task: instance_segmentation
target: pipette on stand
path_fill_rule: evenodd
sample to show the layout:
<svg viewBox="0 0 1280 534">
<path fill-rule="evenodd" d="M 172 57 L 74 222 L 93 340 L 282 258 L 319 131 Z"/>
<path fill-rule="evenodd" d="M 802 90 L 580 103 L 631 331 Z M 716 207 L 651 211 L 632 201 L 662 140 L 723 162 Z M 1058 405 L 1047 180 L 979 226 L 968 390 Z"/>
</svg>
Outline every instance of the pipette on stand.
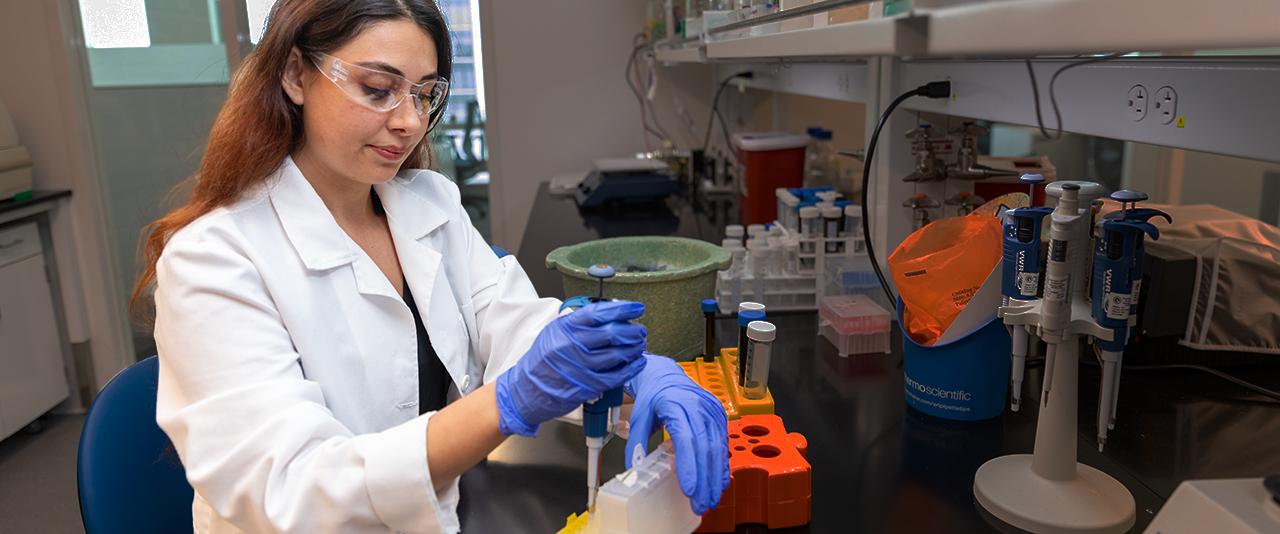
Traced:
<svg viewBox="0 0 1280 534">
<path fill-rule="evenodd" d="M 1094 252 L 1091 316 L 1102 326 L 1112 331 L 1112 341 L 1096 339 L 1103 370 L 1098 410 L 1098 435 L 1099 451 L 1105 445 L 1111 417 L 1118 394 L 1118 374 L 1124 347 L 1128 338 L 1132 296 L 1139 273 L 1135 273 L 1137 244 L 1145 233 L 1158 238 L 1158 230 L 1148 222 L 1123 220 L 1105 220 L 1098 223 L 1099 230 Z"/>
<path fill-rule="evenodd" d="M 1047 342 L 1042 403 L 1047 404 L 1052 382 L 1058 344 L 1066 342 L 1071 321 L 1071 310 L 1072 276 L 1080 243 L 1081 236 L 1078 226 L 1082 218 L 1079 212 L 1079 198 L 1080 186 L 1074 183 L 1066 183 L 1061 186 L 1061 195 L 1051 216 L 1050 239 L 1045 270 L 1045 283 L 1040 325 L 1043 339 Z"/>
<path fill-rule="evenodd" d="M 1035 300 L 1038 290 L 1040 275 L 1041 227 L 1044 218 L 1054 210 L 1044 207 L 1015 208 L 1005 212 L 1002 279 L 1002 292 L 1006 306 L 1013 300 Z M 1011 389 L 1011 410 L 1018 411 L 1020 407 L 1020 394 L 1025 371 L 1025 359 L 1028 352 L 1029 338 L 1026 327 L 1013 325 Z"/>
<path fill-rule="evenodd" d="M 1111 199 L 1121 203 L 1123 209 L 1105 214 L 1105 220 L 1118 220 L 1146 222 L 1155 217 L 1161 217 L 1172 224 L 1172 217 L 1160 210 L 1149 208 L 1137 208 L 1136 204 L 1149 198 L 1145 193 L 1138 191 L 1117 191 L 1111 195 Z M 1144 269 L 1145 251 L 1143 235 L 1139 234 L 1135 239 L 1133 255 L 1132 280 L 1133 280 L 1127 324 L 1131 328 L 1135 325 Z M 1116 360 L 1109 413 L 1107 428 L 1114 429 L 1118 404 L 1119 383 L 1124 352 L 1120 352 Z M 1158 240 L 1158 231 L 1151 237 Z"/>
<path fill-rule="evenodd" d="M 587 468 L 588 512 L 593 511 L 599 483 L 599 465 L 600 451 L 609 440 L 605 435 L 612 435 L 616 430 L 623 398 L 623 389 L 619 387 L 607 391 L 599 399 L 583 404 L 583 431 L 588 452 Z M 593 301 L 603 301 L 603 284 L 605 279 L 615 275 L 614 268 L 601 264 L 588 267 L 588 275 L 600 279 L 600 288 L 598 296 Z"/>
</svg>

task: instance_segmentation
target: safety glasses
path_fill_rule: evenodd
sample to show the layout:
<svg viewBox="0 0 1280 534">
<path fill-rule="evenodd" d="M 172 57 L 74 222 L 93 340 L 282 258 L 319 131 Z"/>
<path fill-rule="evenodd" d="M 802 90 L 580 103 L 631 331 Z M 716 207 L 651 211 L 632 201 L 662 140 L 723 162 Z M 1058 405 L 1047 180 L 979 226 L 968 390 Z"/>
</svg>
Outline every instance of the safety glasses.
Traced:
<svg viewBox="0 0 1280 534">
<path fill-rule="evenodd" d="M 414 108 L 420 116 L 427 116 L 441 107 L 447 98 L 449 82 L 443 78 L 416 84 L 400 75 L 352 64 L 324 53 L 317 53 L 312 59 L 319 71 L 349 97 L 358 103 L 374 111 L 388 111 L 394 109 L 407 97 L 412 97 Z"/>
</svg>

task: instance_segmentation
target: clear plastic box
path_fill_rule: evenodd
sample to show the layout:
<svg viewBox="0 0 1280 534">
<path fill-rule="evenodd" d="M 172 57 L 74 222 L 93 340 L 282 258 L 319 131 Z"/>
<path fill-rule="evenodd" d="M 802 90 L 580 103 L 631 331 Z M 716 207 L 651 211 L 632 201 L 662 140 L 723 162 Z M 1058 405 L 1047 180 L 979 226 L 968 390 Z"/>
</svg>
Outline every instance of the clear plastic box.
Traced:
<svg viewBox="0 0 1280 534">
<path fill-rule="evenodd" d="M 603 534 L 690 534 L 701 525 L 701 517 L 693 514 L 689 499 L 681 492 L 674 468 L 674 455 L 669 441 L 663 443 L 653 452 L 630 469 L 604 484 L 598 489 L 596 511 L 591 516 L 587 532 Z"/>
<path fill-rule="evenodd" d="M 841 334 L 826 320 L 819 316 L 819 333 L 835 346 L 840 356 L 846 357 L 852 354 L 890 353 L 890 331 L 875 333 L 851 334 Z"/>
<path fill-rule="evenodd" d="M 819 315 L 829 323 L 839 334 L 870 334 L 888 332 L 891 328 L 891 314 L 872 299 L 862 295 L 842 295 L 824 297 L 819 308 Z"/>
</svg>

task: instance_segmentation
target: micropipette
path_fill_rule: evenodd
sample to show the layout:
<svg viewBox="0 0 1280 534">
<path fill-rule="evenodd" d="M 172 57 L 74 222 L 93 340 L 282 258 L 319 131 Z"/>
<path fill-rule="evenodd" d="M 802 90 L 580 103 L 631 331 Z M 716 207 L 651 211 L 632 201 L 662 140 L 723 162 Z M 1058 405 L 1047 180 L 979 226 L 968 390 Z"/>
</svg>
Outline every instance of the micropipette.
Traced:
<svg viewBox="0 0 1280 534">
<path fill-rule="evenodd" d="M 1094 252 L 1091 316 L 1102 326 L 1113 331 L 1112 341 L 1099 339 L 1095 341 L 1102 362 L 1103 374 L 1100 390 L 1098 413 L 1098 441 L 1100 452 L 1106 443 L 1111 414 L 1118 394 L 1118 369 L 1129 332 L 1130 304 L 1138 275 L 1134 271 L 1136 260 L 1135 256 L 1143 233 L 1158 238 L 1158 231 L 1152 224 L 1141 221 L 1119 220 L 1105 220 L 1098 223 L 1099 231 Z"/>
<path fill-rule="evenodd" d="M 1052 213 L 1053 209 L 1042 207 L 1009 209 L 1005 214 L 1007 222 L 1004 227 L 1002 290 L 1007 306 L 1010 299 L 1025 300 L 1035 300 L 1037 293 L 1040 275 L 1041 227 L 1044 217 Z M 1025 371 L 1025 360 L 1028 350 L 1028 332 L 1024 326 L 1014 326 L 1012 345 L 1012 370 L 1011 377 L 1012 393 L 1011 410 L 1018 411 L 1020 407 L 1020 393 Z"/>
<path fill-rule="evenodd" d="M 588 452 L 587 469 L 588 510 L 594 510 L 596 495 L 599 485 L 599 465 L 600 451 L 607 442 L 606 435 L 610 433 L 610 427 L 615 433 L 618 424 L 620 408 L 623 402 L 623 389 L 619 387 L 606 391 L 599 399 L 583 404 L 583 431 Z M 615 270 L 607 265 L 599 264 L 588 267 L 588 274 L 600 280 L 600 290 L 594 301 L 603 301 L 603 284 L 605 279 L 614 276 Z"/>
<path fill-rule="evenodd" d="M 1040 325 L 1043 337 L 1048 344 L 1046 352 L 1043 393 L 1043 403 L 1047 404 L 1052 382 L 1058 344 L 1065 342 L 1071 320 L 1071 310 L 1072 278 L 1081 238 L 1078 226 L 1082 218 L 1079 212 L 1079 200 L 1080 184 L 1066 183 L 1061 186 L 1061 196 L 1051 217 L 1050 240 L 1045 270 L 1045 283 Z"/>
</svg>

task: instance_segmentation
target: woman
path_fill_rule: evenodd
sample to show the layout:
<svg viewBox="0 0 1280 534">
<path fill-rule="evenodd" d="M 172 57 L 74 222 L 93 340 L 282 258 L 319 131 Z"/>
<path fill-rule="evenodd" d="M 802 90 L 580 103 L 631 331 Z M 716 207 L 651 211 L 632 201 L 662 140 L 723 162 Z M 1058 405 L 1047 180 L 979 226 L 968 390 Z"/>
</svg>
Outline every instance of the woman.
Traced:
<svg viewBox="0 0 1280 534">
<path fill-rule="evenodd" d="M 196 494 L 193 510 L 196 532 L 457 532 L 458 477 L 512 434 L 533 436 L 541 422 L 564 415 L 620 384 L 635 400 L 626 458 L 643 455 L 646 439 L 659 424 L 665 426 L 675 443 L 678 479 L 696 514 L 715 506 L 729 480 L 725 415 L 717 399 L 689 380 L 672 360 L 643 353 L 645 329 L 631 321 L 644 311 L 637 303 L 598 303 L 559 317 L 559 301 L 539 298 L 514 258 L 497 259 L 470 224 L 455 186 L 438 174 L 421 169 L 431 161 L 425 135 L 444 113 L 451 54 L 448 29 L 431 0 L 281 0 L 273 10 L 261 42 L 237 73 L 199 169 L 191 201 L 148 227 L 146 269 L 134 292 L 135 306 L 155 287 L 155 334 L 160 357 L 157 421 L 173 442 Z"/>
</svg>

